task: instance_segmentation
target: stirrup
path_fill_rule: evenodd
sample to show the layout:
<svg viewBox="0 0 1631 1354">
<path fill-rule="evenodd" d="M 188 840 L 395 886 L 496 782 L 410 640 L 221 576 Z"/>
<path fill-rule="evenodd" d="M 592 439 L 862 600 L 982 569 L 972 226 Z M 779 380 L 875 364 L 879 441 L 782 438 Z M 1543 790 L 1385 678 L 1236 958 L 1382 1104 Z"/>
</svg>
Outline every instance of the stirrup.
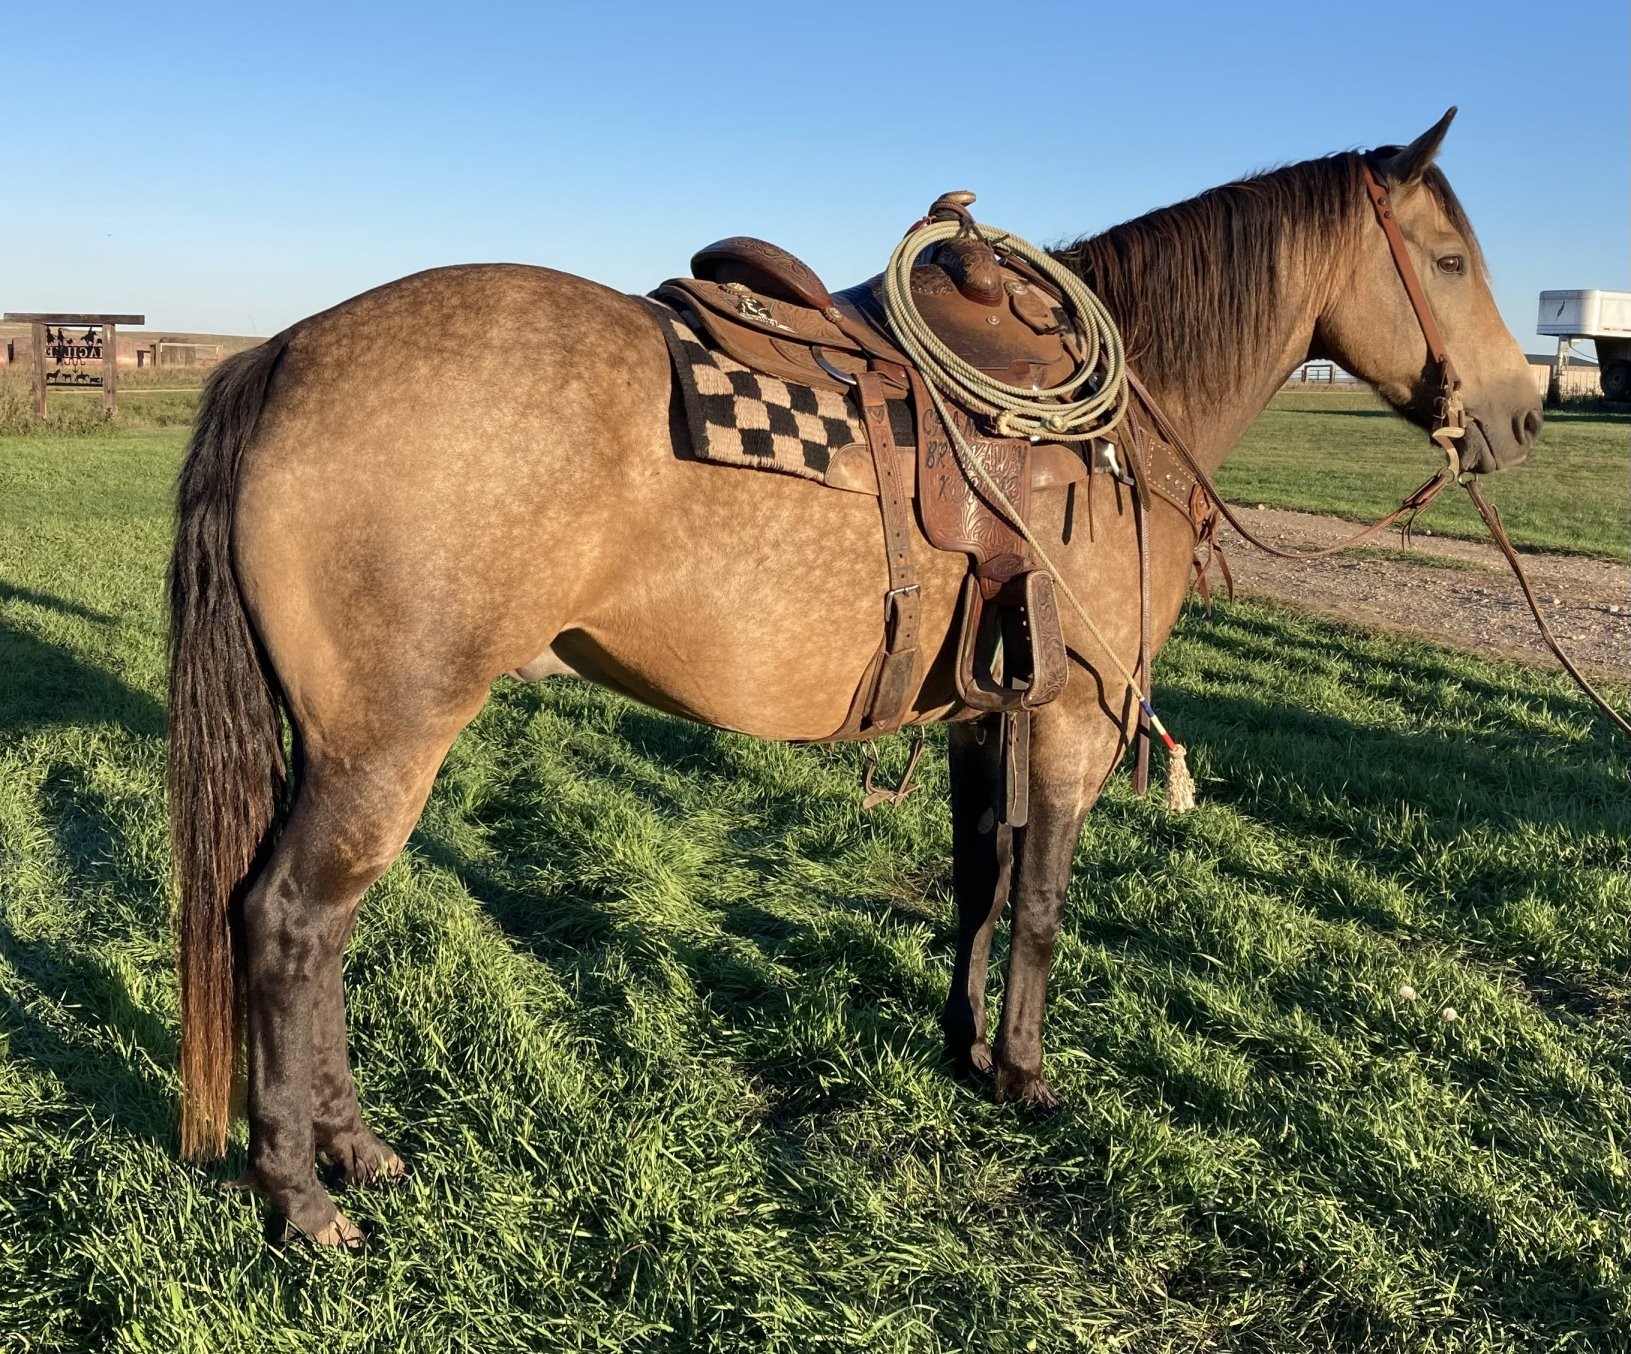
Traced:
<svg viewBox="0 0 1631 1354">
<path fill-rule="evenodd" d="M 1032 568 L 1009 581 L 995 600 L 987 603 L 979 578 L 971 573 L 964 581 L 956 679 L 959 698 L 972 709 L 999 712 L 1034 709 L 1052 702 L 1064 689 L 1068 676 L 1068 663 L 1051 574 Z M 998 658 L 999 641 L 1003 679 L 994 676 Z"/>
</svg>

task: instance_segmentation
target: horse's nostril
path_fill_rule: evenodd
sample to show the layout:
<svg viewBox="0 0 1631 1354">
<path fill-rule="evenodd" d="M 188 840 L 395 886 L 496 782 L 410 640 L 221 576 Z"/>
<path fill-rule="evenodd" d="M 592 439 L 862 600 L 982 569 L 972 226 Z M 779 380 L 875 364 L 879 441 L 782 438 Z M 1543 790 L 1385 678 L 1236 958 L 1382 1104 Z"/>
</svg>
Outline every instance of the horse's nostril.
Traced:
<svg viewBox="0 0 1631 1354">
<path fill-rule="evenodd" d="M 1519 443 L 1525 447 L 1532 446 L 1538 438 L 1543 424 L 1543 419 L 1539 410 L 1532 409 L 1524 414 L 1515 431 Z"/>
</svg>

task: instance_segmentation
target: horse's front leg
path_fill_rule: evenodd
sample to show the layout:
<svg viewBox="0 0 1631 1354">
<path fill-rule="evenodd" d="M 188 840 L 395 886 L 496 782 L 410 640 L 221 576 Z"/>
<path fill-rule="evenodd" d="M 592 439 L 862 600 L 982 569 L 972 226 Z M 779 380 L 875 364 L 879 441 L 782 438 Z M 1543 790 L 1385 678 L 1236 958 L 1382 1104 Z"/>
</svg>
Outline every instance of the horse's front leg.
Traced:
<svg viewBox="0 0 1631 1354">
<path fill-rule="evenodd" d="M 1074 854 L 1086 814 L 1118 762 L 1125 745 L 1122 729 L 1105 715 L 1104 707 L 1070 708 L 1067 697 L 1034 715 L 1028 825 L 1017 835 L 1009 959 L 996 1052 L 996 1096 L 999 1101 L 1020 1101 L 1048 1111 L 1062 1107 L 1062 1102 L 1044 1080 L 1042 1034 L 1050 968 L 1061 925 Z"/>
<path fill-rule="evenodd" d="M 950 725 L 948 735 L 953 862 L 953 890 L 958 916 L 958 936 L 951 987 L 941 1017 L 948 1051 L 962 1068 L 985 1077 L 995 1069 L 987 1034 L 986 997 L 989 957 L 995 926 L 1009 900 L 1015 830 L 1001 820 L 1003 795 L 1001 715 L 991 714 L 972 722 Z"/>
</svg>

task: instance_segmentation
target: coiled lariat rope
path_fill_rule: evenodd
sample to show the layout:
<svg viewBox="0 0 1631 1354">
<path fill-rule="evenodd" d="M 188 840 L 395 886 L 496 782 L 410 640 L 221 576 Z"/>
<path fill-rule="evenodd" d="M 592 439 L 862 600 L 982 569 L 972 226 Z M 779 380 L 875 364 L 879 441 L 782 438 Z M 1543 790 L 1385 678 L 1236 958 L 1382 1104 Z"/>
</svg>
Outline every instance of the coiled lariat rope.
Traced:
<svg viewBox="0 0 1631 1354">
<path fill-rule="evenodd" d="M 1195 795 L 1184 748 L 1169 735 L 1131 669 L 1119 658 L 1047 552 L 993 476 L 973 453 L 948 409 L 947 398 L 992 418 L 999 437 L 1055 441 L 1088 441 L 1105 435 L 1124 418 L 1128 397 L 1125 349 L 1114 319 L 1083 281 L 1044 251 L 1015 236 L 966 221 L 930 221 L 909 232 L 895 250 L 883 275 L 882 303 L 891 334 L 922 377 L 963 470 L 1025 540 L 1074 611 L 1126 682 L 1169 753 L 1167 804 L 1179 813 L 1194 807 Z M 990 376 L 961 358 L 932 332 L 911 296 L 911 269 L 924 250 L 972 232 L 1001 253 L 1023 260 L 1058 288 L 1083 351 L 1071 376 L 1057 386 L 1041 389 L 1016 386 Z"/>
<path fill-rule="evenodd" d="M 895 338 L 934 389 L 993 419 L 998 437 L 1068 441 L 1089 441 L 1121 421 L 1127 402 L 1126 363 L 1122 339 L 1113 318 L 1084 282 L 1050 255 L 1019 238 L 969 222 L 931 221 L 909 233 L 894 251 L 883 276 L 883 307 Z M 1066 304 L 1066 316 L 1083 348 L 1074 372 L 1058 386 L 1039 389 L 1000 381 L 966 361 L 941 340 L 922 317 L 911 294 L 911 271 L 922 251 L 972 233 L 1002 254 L 1023 260 L 1057 287 Z"/>
</svg>

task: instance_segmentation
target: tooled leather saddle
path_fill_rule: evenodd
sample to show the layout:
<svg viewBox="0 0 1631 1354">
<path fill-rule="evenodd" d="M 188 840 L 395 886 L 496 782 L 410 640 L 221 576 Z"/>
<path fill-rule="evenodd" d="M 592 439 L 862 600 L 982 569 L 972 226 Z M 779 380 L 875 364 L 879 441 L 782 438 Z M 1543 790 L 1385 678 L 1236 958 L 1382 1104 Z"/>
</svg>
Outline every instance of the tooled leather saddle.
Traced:
<svg viewBox="0 0 1631 1354">
<path fill-rule="evenodd" d="M 906 719 L 927 666 L 919 648 L 919 589 L 912 566 L 912 537 L 970 558 L 960 611 L 955 678 L 958 698 L 971 710 L 1020 715 L 1055 699 L 1065 686 L 1069 668 L 1050 575 L 1034 566 L 1023 538 L 965 473 L 922 377 L 892 339 L 884 314 L 881 276 L 833 294 L 807 265 L 773 244 L 736 236 L 708 246 L 692 258 L 692 277 L 666 281 L 652 296 L 690 313 L 715 345 L 743 366 L 789 382 L 853 395 L 867 444 L 840 450 L 826 476 L 829 484 L 878 494 L 889 564 L 883 639 L 837 740 L 893 732 Z M 964 361 L 1005 382 L 1040 389 L 1060 383 L 1077 364 L 1076 335 L 1051 284 L 1014 258 L 1001 259 L 972 229 L 921 257 L 910 272 L 911 297 L 933 333 Z M 1035 494 L 1087 479 L 1088 466 L 1072 447 L 996 436 L 981 414 L 952 404 L 949 411 L 969 447 L 1023 518 Z M 953 192 L 935 201 L 926 220 L 968 217 L 972 194 Z M 899 447 L 888 411 L 892 400 L 908 403 L 916 445 Z"/>
</svg>

